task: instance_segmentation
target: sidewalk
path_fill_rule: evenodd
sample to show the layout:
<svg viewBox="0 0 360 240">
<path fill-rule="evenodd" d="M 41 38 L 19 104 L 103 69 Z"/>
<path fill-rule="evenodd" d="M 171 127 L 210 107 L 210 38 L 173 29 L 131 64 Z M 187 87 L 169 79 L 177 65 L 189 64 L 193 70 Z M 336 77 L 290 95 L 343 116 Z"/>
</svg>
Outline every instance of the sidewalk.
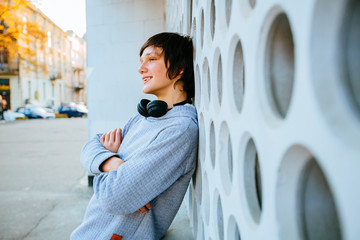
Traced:
<svg viewBox="0 0 360 240">
<path fill-rule="evenodd" d="M 40 240 L 45 239 L 60 240 L 69 239 L 70 234 L 81 222 L 87 205 L 93 190 L 87 186 L 87 175 L 80 163 L 79 159 L 81 148 L 87 140 L 87 119 L 56 119 L 54 120 L 26 120 L 0 124 L 0 240 L 22 239 L 31 240 Z M 191 229 L 183 206 L 168 232 L 166 240 L 192 239 Z"/>
</svg>

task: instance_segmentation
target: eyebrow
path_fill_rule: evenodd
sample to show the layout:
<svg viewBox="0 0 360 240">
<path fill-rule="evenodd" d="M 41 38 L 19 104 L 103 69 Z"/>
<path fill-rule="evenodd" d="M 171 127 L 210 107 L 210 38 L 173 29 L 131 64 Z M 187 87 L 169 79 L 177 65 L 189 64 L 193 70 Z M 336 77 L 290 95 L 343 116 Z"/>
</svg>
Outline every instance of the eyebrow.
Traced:
<svg viewBox="0 0 360 240">
<path fill-rule="evenodd" d="M 159 57 L 161 57 L 163 53 L 158 54 L 160 53 L 153 51 L 152 51 L 148 53 L 146 53 L 146 54 L 141 56 L 140 59 L 141 62 L 145 57 L 147 57 L 151 55 L 155 55 Z"/>
<path fill-rule="evenodd" d="M 145 54 L 144 56 L 155 55 L 160 56 L 163 54 L 160 54 L 154 51 L 152 51 L 150 52 Z"/>
</svg>

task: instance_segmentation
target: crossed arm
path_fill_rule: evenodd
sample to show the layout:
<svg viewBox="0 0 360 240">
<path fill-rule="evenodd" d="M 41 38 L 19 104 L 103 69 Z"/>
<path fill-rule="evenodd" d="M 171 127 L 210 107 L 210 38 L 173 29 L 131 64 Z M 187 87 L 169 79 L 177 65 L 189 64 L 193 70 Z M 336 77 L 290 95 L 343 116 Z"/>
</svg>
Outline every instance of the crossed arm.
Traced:
<svg viewBox="0 0 360 240">
<path fill-rule="evenodd" d="M 122 141 L 121 134 L 121 130 L 122 129 L 118 128 L 104 134 L 100 137 L 100 143 L 108 150 L 114 153 L 117 153 Z M 100 165 L 100 171 L 105 172 L 109 172 L 115 170 L 117 170 L 124 162 L 123 160 L 116 156 L 112 156 L 105 161 Z M 152 207 L 150 202 L 144 206 L 137 210 L 137 212 L 141 213 L 145 213 L 149 211 Z"/>
</svg>

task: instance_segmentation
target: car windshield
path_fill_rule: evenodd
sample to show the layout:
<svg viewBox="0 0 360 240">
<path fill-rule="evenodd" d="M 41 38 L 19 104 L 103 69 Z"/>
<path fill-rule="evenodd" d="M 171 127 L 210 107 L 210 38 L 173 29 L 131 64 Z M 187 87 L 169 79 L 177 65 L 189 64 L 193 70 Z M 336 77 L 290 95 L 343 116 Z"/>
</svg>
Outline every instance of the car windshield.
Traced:
<svg viewBox="0 0 360 240">
<path fill-rule="evenodd" d="M 36 106 L 34 106 L 30 108 L 32 112 L 33 111 L 42 112 L 46 112 L 42 107 Z"/>
<path fill-rule="evenodd" d="M 82 105 L 79 105 L 77 106 L 78 110 L 83 111 L 87 111 L 86 107 Z"/>
</svg>

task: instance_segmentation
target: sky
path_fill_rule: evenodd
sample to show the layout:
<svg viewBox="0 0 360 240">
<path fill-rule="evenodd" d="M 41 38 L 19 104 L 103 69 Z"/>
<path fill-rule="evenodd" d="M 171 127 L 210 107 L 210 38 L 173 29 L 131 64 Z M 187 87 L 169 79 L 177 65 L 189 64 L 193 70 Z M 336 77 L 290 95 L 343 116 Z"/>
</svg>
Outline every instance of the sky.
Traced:
<svg viewBox="0 0 360 240">
<path fill-rule="evenodd" d="M 48 17 L 57 25 L 63 30 L 65 31 L 69 30 L 73 30 L 79 37 L 82 37 L 86 31 L 85 6 L 85 0 L 32 0 L 33 4 L 37 7 Z"/>
</svg>

